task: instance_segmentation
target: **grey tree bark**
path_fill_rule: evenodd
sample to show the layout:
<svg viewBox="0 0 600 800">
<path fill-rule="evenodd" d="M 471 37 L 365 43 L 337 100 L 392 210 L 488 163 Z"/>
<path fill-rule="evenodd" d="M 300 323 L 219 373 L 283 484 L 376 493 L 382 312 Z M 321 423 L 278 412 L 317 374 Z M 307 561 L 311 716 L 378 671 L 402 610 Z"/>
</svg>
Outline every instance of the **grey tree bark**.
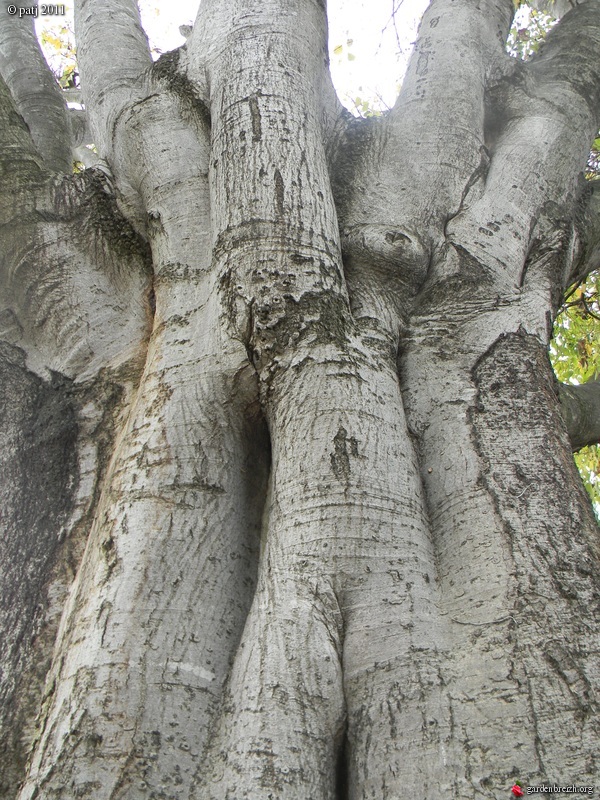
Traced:
<svg viewBox="0 0 600 800">
<path fill-rule="evenodd" d="M 537 57 L 523 65 L 503 50 L 513 14 L 513 0 L 433 0 L 421 23 L 415 51 L 395 107 L 381 118 L 355 120 L 339 105 L 328 72 L 326 7 L 321 0 L 204 0 L 186 46 L 152 63 L 135 0 L 75 0 L 78 56 L 89 129 L 108 170 L 68 174 L 75 130 L 40 58 L 29 20 L 0 16 L 0 368 L 2 375 L 2 536 L 0 540 L 0 796 L 9 800 L 242 800 L 352 800 L 507 796 L 512 782 L 591 785 L 597 773 L 600 561 L 598 528 L 570 450 L 598 438 L 596 386 L 577 392 L 558 388 L 546 354 L 554 316 L 569 282 L 599 265 L 599 201 L 581 178 L 590 144 L 600 125 L 600 1 L 586 0 L 564 16 Z"/>
</svg>

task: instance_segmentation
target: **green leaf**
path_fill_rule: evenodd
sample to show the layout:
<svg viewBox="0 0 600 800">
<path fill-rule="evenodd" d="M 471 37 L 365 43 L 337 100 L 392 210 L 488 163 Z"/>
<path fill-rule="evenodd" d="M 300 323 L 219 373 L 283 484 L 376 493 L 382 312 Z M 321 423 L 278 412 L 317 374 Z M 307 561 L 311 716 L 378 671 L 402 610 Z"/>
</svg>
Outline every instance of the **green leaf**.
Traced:
<svg viewBox="0 0 600 800">
<path fill-rule="evenodd" d="M 554 327 L 554 335 L 550 345 L 550 358 L 557 377 L 561 382 L 581 384 L 600 374 L 600 270 L 592 273 L 584 281 L 569 290 L 566 300 L 559 312 Z M 600 514 L 600 446 L 596 445 L 584 448 L 575 455 L 575 461 L 580 473 L 583 483 L 591 498 L 597 514 Z"/>
</svg>

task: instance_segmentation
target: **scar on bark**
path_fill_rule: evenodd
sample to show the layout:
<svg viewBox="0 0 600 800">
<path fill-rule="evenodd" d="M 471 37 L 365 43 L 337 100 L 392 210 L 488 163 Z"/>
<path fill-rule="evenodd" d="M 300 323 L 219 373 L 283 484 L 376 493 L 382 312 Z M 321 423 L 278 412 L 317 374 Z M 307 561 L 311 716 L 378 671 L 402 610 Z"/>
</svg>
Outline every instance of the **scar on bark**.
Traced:
<svg viewBox="0 0 600 800">
<path fill-rule="evenodd" d="M 261 140 L 262 134 L 261 117 L 257 97 L 253 95 L 248 100 L 250 109 L 253 141 L 257 142 Z"/>
<path fill-rule="evenodd" d="M 342 426 L 340 426 L 334 438 L 334 451 L 330 456 L 333 471 L 337 479 L 341 480 L 343 479 L 348 480 L 350 476 L 350 456 L 358 457 L 358 442 L 356 438 L 352 437 L 348 437 L 346 429 Z"/>
<path fill-rule="evenodd" d="M 284 215 L 284 183 L 280 172 L 277 168 L 274 175 L 275 185 L 275 197 L 277 212 L 280 217 Z"/>
</svg>

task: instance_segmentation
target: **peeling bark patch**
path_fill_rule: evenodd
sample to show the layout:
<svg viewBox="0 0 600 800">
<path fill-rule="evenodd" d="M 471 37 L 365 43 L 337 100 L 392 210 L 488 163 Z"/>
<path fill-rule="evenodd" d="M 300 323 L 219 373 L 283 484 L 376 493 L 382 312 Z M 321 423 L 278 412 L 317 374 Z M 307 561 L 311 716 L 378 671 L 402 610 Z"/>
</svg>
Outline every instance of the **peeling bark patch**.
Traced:
<svg viewBox="0 0 600 800">
<path fill-rule="evenodd" d="M 333 441 L 334 446 L 334 450 L 330 455 L 333 472 L 338 480 L 348 480 L 350 477 L 350 456 L 358 457 L 358 441 L 353 437 L 349 437 L 345 428 L 340 426 Z"/>
<path fill-rule="evenodd" d="M 257 97 L 253 95 L 248 100 L 251 117 L 252 133 L 253 134 L 252 138 L 254 142 L 260 141 L 262 137 L 262 133 L 261 116 Z"/>
</svg>

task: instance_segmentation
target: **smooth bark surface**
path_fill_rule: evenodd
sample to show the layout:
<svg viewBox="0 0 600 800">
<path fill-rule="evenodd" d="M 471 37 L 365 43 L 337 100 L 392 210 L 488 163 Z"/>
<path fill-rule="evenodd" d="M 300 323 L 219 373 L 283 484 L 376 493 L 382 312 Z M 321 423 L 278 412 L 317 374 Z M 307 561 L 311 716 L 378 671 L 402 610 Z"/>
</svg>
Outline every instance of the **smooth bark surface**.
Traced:
<svg viewBox="0 0 600 800">
<path fill-rule="evenodd" d="M 0 73 L 10 89 L 18 109 L 29 127 L 33 141 L 48 168 L 60 172 L 69 172 L 71 168 L 71 151 L 67 118 L 66 104 L 61 92 L 46 64 L 36 37 L 32 16 L 25 16 L 0 26 Z"/>
<path fill-rule="evenodd" d="M 152 63 L 134 0 L 77 0 L 76 21 L 83 100 L 104 170 L 72 177 L 35 134 L 49 124 L 69 155 L 74 143 L 18 83 L 9 44 L 26 36 L 16 20 L 0 19 L 0 165 L 2 453 L 0 794 L 7 800 L 242 800 L 379 800 L 383 798 L 499 798 L 514 782 L 594 785 L 598 737 L 600 549 L 597 524 L 573 463 L 570 439 L 589 437 L 595 415 L 570 391 L 566 425 L 546 352 L 554 316 L 566 286 L 598 264 L 598 194 L 583 188 L 581 174 L 600 119 L 600 3 L 588 0 L 565 16 L 538 56 L 523 65 L 504 53 L 514 5 L 508 0 L 433 0 L 422 21 L 412 60 L 395 107 L 383 117 L 355 121 L 338 104 L 328 72 L 326 8 L 321 0 L 204 0 L 185 47 Z"/>
</svg>

